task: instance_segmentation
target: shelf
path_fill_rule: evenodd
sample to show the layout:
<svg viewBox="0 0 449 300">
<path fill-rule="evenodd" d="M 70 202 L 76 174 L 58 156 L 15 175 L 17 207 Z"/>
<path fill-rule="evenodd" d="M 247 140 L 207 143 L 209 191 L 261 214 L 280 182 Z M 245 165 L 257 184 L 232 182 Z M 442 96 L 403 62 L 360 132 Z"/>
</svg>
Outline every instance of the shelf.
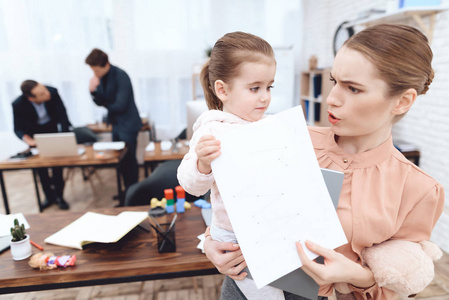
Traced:
<svg viewBox="0 0 449 300">
<path fill-rule="evenodd" d="M 311 126 L 328 126 L 329 124 L 327 117 L 327 105 L 325 101 L 333 86 L 332 82 L 328 80 L 323 80 L 323 78 L 328 78 L 330 75 L 330 69 L 322 69 L 320 70 L 314 70 L 306 71 L 301 73 L 301 82 L 300 101 L 307 124 Z M 320 80 L 314 80 L 318 76 Z"/>
<path fill-rule="evenodd" d="M 358 25 L 367 26 L 371 26 L 376 24 L 385 23 L 392 23 L 397 22 L 403 19 L 408 17 L 412 17 L 421 29 L 428 37 L 429 43 L 432 41 L 434 25 L 435 17 L 436 14 L 449 9 L 449 7 L 443 6 L 426 6 L 422 7 L 410 7 L 399 9 L 391 13 L 377 14 L 367 18 L 352 21 L 346 24 L 346 27 L 352 27 Z M 422 19 L 424 17 L 430 17 L 430 21 L 428 26 L 424 23 Z"/>
<path fill-rule="evenodd" d="M 322 102 L 321 98 L 310 98 L 310 96 L 304 96 L 304 95 L 300 97 L 300 100 L 313 102 L 314 103 L 322 103 Z"/>
</svg>

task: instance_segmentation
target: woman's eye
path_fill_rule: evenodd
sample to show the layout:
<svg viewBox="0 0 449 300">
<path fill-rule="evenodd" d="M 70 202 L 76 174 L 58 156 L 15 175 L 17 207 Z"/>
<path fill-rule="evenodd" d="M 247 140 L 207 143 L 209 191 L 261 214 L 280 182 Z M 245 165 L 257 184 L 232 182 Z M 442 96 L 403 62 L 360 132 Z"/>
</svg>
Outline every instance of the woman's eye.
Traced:
<svg viewBox="0 0 449 300">
<path fill-rule="evenodd" d="M 333 82 L 334 85 L 336 85 L 336 80 L 332 77 L 331 77 L 328 79 L 332 82 Z"/>
<path fill-rule="evenodd" d="M 254 87 L 249 89 L 252 90 L 250 91 L 257 92 L 259 89 L 259 87 Z"/>
<path fill-rule="evenodd" d="M 357 94 L 361 91 L 351 86 L 350 86 L 348 87 L 351 92 Z"/>
<path fill-rule="evenodd" d="M 274 86 L 269 86 L 268 85 L 267 90 L 270 90 L 274 88 Z"/>
</svg>

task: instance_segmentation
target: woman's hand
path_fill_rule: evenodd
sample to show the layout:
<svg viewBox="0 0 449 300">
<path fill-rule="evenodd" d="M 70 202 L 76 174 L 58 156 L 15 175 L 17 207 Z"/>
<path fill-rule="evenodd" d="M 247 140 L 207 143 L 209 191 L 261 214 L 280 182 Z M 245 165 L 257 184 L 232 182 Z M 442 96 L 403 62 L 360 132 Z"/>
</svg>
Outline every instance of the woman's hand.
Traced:
<svg viewBox="0 0 449 300">
<path fill-rule="evenodd" d="M 220 156 L 221 152 L 220 151 L 221 147 L 220 146 L 220 141 L 215 139 L 215 137 L 211 135 L 205 135 L 200 138 L 195 148 L 195 151 L 198 158 L 198 164 L 197 164 L 199 172 L 203 174 L 208 174 L 212 171 L 211 168 L 211 162 L 215 159 Z"/>
<path fill-rule="evenodd" d="M 219 242 L 212 240 L 209 235 L 206 239 L 204 243 L 204 250 L 208 259 L 212 262 L 220 273 L 226 275 L 235 280 L 243 280 L 247 276 L 246 272 L 241 271 L 247 266 L 240 249 L 238 244 L 223 242 Z"/>
<path fill-rule="evenodd" d="M 368 288 L 375 284 L 374 276 L 370 269 L 363 267 L 357 263 L 347 258 L 343 255 L 333 250 L 322 247 L 309 241 L 306 241 L 306 245 L 309 250 L 324 257 L 324 265 L 311 260 L 307 257 L 302 246 L 299 242 L 296 242 L 297 251 L 303 265 L 302 270 L 316 281 L 320 285 L 336 283 L 341 282 L 348 283 L 360 288 Z"/>
</svg>

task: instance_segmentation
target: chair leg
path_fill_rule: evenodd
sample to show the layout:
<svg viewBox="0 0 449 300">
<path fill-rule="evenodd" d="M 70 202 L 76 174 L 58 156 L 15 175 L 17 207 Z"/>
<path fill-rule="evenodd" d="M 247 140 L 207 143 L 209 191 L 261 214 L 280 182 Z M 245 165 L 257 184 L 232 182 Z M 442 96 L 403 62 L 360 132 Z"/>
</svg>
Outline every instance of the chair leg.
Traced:
<svg viewBox="0 0 449 300">
<path fill-rule="evenodd" d="M 86 168 L 85 167 L 81 167 L 82 175 L 83 175 L 83 179 L 85 182 L 88 178 L 88 175 L 86 175 Z"/>
<path fill-rule="evenodd" d="M 198 288 L 197 277 L 192 277 L 192 281 L 195 293 L 198 293 Z"/>
<path fill-rule="evenodd" d="M 73 173 L 73 169 L 71 168 L 63 168 L 65 169 L 65 173 L 64 171 L 65 175 L 62 177 L 64 177 L 64 181 L 68 181 L 73 174 L 72 171 Z"/>
<path fill-rule="evenodd" d="M 139 288 L 139 295 L 142 294 L 143 289 L 145 282 L 146 281 L 142 281 Z"/>
<path fill-rule="evenodd" d="M 83 178 L 84 181 L 88 180 L 90 178 L 90 174 L 91 175 L 95 172 L 95 168 L 93 167 L 81 167 Z"/>
</svg>

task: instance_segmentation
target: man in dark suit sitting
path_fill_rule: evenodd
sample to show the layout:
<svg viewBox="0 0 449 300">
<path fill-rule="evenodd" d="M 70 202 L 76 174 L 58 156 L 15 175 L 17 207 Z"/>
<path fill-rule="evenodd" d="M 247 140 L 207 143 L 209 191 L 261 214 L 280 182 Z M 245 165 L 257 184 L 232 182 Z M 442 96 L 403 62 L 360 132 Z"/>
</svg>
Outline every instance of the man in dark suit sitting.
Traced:
<svg viewBox="0 0 449 300">
<path fill-rule="evenodd" d="M 36 133 L 46 133 L 65 132 L 69 131 L 71 124 L 68 119 L 65 107 L 58 93 L 57 89 L 43 85 L 33 80 L 25 80 L 21 85 L 22 95 L 17 98 L 13 103 L 14 130 L 17 136 L 25 142 L 31 147 L 37 146 L 33 137 Z M 46 199 L 42 205 L 42 208 L 46 208 L 56 202 L 61 210 L 70 208 L 63 198 L 64 182 L 62 168 L 56 167 L 54 168 L 40 168 L 38 171 L 42 187 L 45 193 Z M 51 169 L 52 176 L 49 175 L 49 169 Z"/>
<path fill-rule="evenodd" d="M 127 151 L 120 166 L 126 190 L 130 186 L 138 181 L 138 165 L 136 157 L 137 143 L 137 135 L 142 126 L 142 122 L 135 103 L 131 81 L 128 75 L 121 69 L 110 64 L 108 59 L 108 55 L 99 49 L 93 49 L 84 62 L 90 66 L 94 74 L 90 81 L 89 89 L 95 103 L 100 106 L 104 106 L 108 111 L 108 123 L 112 124 L 112 133 L 113 141 L 125 141 L 127 146 Z M 124 199 L 120 199 L 120 205 L 123 205 Z"/>
</svg>

